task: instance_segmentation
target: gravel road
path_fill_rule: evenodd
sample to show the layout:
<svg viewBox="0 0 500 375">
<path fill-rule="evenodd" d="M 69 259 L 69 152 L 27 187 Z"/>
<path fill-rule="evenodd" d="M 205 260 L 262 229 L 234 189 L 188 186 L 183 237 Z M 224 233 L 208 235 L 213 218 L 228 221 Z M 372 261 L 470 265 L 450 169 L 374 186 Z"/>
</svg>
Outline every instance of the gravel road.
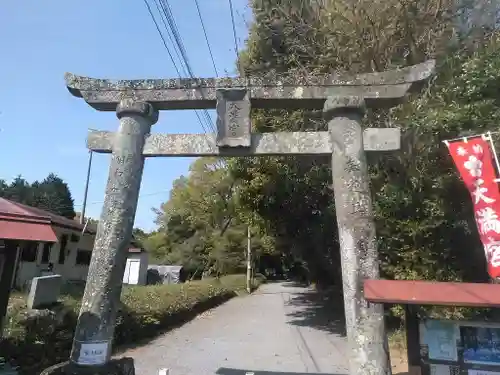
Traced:
<svg viewBox="0 0 500 375">
<path fill-rule="evenodd" d="M 235 298 L 220 306 L 205 313 L 183 326 L 163 335 L 146 345 L 138 348 L 131 349 L 121 354 L 135 358 L 137 375 L 157 375 L 160 368 L 169 368 L 169 375 L 243 375 L 247 372 L 255 372 L 255 375 L 277 375 L 285 373 L 314 373 L 347 374 L 346 347 L 346 340 L 343 336 L 343 318 L 334 317 L 336 311 L 342 311 L 342 306 L 326 306 L 323 297 L 306 288 L 296 286 L 291 283 L 270 283 L 262 286 L 252 295 Z"/>
</svg>

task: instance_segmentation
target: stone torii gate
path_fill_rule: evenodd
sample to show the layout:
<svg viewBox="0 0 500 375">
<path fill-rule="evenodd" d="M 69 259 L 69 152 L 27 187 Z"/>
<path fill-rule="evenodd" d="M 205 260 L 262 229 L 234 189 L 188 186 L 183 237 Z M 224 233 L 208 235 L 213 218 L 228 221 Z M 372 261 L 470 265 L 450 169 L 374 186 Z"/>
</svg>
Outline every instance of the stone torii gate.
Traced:
<svg viewBox="0 0 500 375">
<path fill-rule="evenodd" d="M 96 152 L 112 153 L 112 157 L 106 191 L 70 361 L 71 366 L 97 368 L 110 363 L 111 345 L 126 259 L 126 248 L 132 233 L 145 157 L 188 156 L 244 156 L 289 155 L 331 155 L 333 186 L 339 232 L 350 372 L 354 375 L 390 374 L 390 367 L 382 304 L 368 304 L 363 297 L 362 288 L 364 279 L 376 279 L 380 276 L 365 151 L 384 151 L 400 149 L 400 129 L 362 129 L 361 123 L 366 107 L 392 107 L 402 102 L 409 92 L 415 89 L 434 72 L 434 61 L 430 60 L 424 63 L 398 70 L 352 76 L 331 76 L 286 79 L 272 78 L 173 79 L 115 81 L 96 79 L 66 74 L 66 86 L 74 96 L 83 98 L 90 106 L 101 111 L 116 111 L 120 124 L 117 132 L 89 131 L 88 148 Z M 252 108 L 322 109 L 328 122 L 328 131 L 251 134 L 250 112 Z M 217 109 L 217 134 L 150 134 L 151 126 L 157 122 L 159 110 L 190 109 L 210 109 Z"/>
</svg>

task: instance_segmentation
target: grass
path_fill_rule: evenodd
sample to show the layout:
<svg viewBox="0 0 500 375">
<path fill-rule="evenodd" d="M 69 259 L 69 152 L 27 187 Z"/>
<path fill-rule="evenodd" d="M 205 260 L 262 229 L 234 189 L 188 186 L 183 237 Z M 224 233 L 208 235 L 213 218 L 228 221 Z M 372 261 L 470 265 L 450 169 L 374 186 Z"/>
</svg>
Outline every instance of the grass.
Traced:
<svg viewBox="0 0 500 375">
<path fill-rule="evenodd" d="M 216 279 L 209 279 L 181 284 L 125 287 L 122 292 L 120 309 L 115 327 L 114 348 L 118 350 L 124 347 L 141 343 L 154 337 L 193 318 L 198 314 L 235 296 L 245 292 L 245 275 L 229 275 Z M 30 375 L 39 374 L 44 368 L 68 359 L 81 299 L 81 289 L 64 290 L 60 305 L 53 309 L 61 318 L 56 330 L 51 320 L 38 319 L 27 324 L 22 314 L 26 311 L 25 294 L 13 293 L 10 300 L 5 327 L 5 338 L 0 344 L 0 352 L 2 356 L 19 366 L 22 375 Z M 255 286 L 263 282 L 263 277 L 256 277 Z"/>
<path fill-rule="evenodd" d="M 402 328 L 392 331 L 388 334 L 388 339 L 390 346 L 401 350 L 406 350 L 406 335 L 404 330 Z"/>
</svg>

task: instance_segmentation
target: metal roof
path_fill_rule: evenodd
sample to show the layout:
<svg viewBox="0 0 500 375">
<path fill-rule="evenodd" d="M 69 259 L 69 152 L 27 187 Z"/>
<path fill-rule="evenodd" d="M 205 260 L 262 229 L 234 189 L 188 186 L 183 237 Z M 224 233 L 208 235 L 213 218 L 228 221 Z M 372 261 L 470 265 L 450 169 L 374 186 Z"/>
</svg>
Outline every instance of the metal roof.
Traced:
<svg viewBox="0 0 500 375">
<path fill-rule="evenodd" d="M 81 232 L 85 226 L 74 220 L 40 209 L 2 198 L 0 198 L 0 219 L 2 223 L 11 222 L 38 223 L 43 223 L 56 226 L 72 228 Z M 88 228 L 87 228 L 85 233 L 94 233 L 96 232 Z"/>
<path fill-rule="evenodd" d="M 500 284 L 476 283 L 452 282 L 419 281 L 413 280 L 392 280 L 370 279 L 364 281 L 364 296 L 367 301 L 377 303 L 400 304 L 433 305 L 443 306 L 500 307 Z"/>
</svg>

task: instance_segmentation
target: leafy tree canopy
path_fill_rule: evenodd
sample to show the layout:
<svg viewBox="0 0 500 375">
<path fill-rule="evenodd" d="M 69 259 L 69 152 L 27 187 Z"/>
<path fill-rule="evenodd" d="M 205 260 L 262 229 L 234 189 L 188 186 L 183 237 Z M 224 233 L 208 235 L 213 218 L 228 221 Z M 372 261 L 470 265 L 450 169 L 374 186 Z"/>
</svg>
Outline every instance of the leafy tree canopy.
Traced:
<svg viewBox="0 0 500 375">
<path fill-rule="evenodd" d="M 368 111 L 365 122 L 371 126 L 400 126 L 403 131 L 403 148 L 399 152 L 369 156 L 370 170 L 382 270 L 385 277 L 401 279 L 486 280 L 484 253 L 478 239 L 468 194 L 456 173 L 442 139 L 496 129 L 499 115 L 500 65 L 499 38 L 496 28 L 499 5 L 495 1 L 482 3 L 450 0 L 328 0 L 252 0 L 254 19 L 245 50 L 241 52 L 238 64 L 241 75 L 258 75 L 272 72 L 300 77 L 310 74 L 341 72 L 357 73 L 379 71 L 415 64 L 434 57 L 438 64 L 437 76 L 418 95 L 409 98 L 408 103 L 389 110 Z M 290 264 L 303 264 L 311 279 L 330 284 L 340 282 L 340 264 L 329 158 L 305 157 L 274 157 L 219 160 L 205 157 L 193 163 L 189 176 L 176 180 L 169 200 L 157 211 L 159 228 L 147 241 L 159 258 L 188 265 L 193 271 L 227 272 L 242 266 L 246 225 L 251 223 L 261 254 L 276 254 Z M 251 112 L 253 130 L 260 132 L 326 130 L 321 111 L 255 110 Z"/>
<path fill-rule="evenodd" d="M 16 177 L 9 185 L 5 180 L 0 180 L 0 196 L 7 199 L 38 208 L 72 219 L 75 217 L 74 202 L 68 186 L 64 181 L 55 174 L 51 173 L 43 180 L 30 183 L 20 176 Z"/>
</svg>

